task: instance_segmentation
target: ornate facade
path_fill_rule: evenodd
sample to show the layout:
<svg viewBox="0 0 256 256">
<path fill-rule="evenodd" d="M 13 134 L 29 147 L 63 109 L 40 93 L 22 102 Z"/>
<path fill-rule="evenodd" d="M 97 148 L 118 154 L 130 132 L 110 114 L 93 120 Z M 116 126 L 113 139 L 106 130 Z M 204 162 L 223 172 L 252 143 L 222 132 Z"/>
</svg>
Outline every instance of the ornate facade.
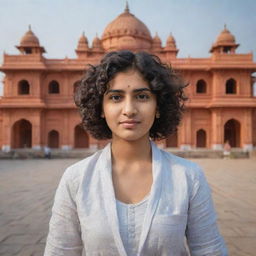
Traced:
<svg viewBox="0 0 256 256">
<path fill-rule="evenodd" d="M 253 80 L 252 73 L 256 71 L 256 65 L 253 61 L 253 53 L 240 54 L 236 53 L 237 44 L 235 38 L 226 27 L 220 34 L 210 49 L 210 58 L 177 58 L 178 51 L 174 37 L 170 34 L 164 47 L 157 34 L 153 37 L 144 23 L 130 13 L 127 5 L 125 11 L 110 23 L 105 29 L 101 38 L 95 37 L 90 48 L 85 34 L 80 37 L 76 50 L 77 58 L 73 59 L 46 59 L 43 55 L 45 51 L 30 28 L 22 38 L 18 47 L 20 55 L 12 55 L 4 54 L 3 63 L 0 70 L 5 73 L 4 84 L 4 94 L 0 101 L 0 149 L 7 151 L 13 148 L 40 148 L 45 145 L 55 148 L 67 149 L 72 148 L 101 147 L 107 142 L 95 140 L 80 127 L 80 116 L 73 102 L 73 95 L 77 82 L 81 77 L 87 64 L 96 64 L 107 51 L 126 49 L 134 51 L 144 50 L 159 56 L 163 62 L 170 63 L 174 69 L 181 73 L 189 84 L 186 90 L 189 99 L 186 112 L 177 133 L 171 136 L 163 143 L 168 147 L 179 147 L 183 149 L 188 149 L 200 147 L 215 149 L 221 149 L 224 141 L 229 140 L 231 146 L 250 150 L 256 146 L 256 99 L 253 95 Z"/>
</svg>

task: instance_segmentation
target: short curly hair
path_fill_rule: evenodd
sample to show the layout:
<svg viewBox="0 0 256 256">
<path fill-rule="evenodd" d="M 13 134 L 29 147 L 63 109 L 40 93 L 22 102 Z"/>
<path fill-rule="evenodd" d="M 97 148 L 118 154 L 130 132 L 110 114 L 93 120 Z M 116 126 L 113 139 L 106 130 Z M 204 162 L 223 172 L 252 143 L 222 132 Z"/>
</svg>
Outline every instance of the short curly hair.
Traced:
<svg viewBox="0 0 256 256">
<path fill-rule="evenodd" d="M 135 53 L 125 50 L 110 52 L 104 56 L 99 64 L 95 66 L 90 65 L 84 76 L 79 83 L 74 96 L 75 103 L 79 109 L 82 119 L 82 124 L 85 130 L 89 132 L 95 139 L 112 139 L 112 133 L 105 120 L 101 115 L 102 111 L 103 98 L 105 93 L 109 87 L 109 82 L 114 78 L 117 73 L 126 71 L 130 69 L 134 69 L 140 72 L 145 80 L 148 82 L 151 90 L 156 96 L 157 104 L 157 108 L 160 114 L 160 118 L 156 118 L 149 132 L 150 139 L 164 139 L 169 135 L 175 133 L 180 122 L 184 108 L 184 103 L 187 99 L 184 93 L 184 89 L 186 85 L 181 78 L 170 66 L 163 64 L 157 56 L 144 52 L 139 52 Z"/>
</svg>

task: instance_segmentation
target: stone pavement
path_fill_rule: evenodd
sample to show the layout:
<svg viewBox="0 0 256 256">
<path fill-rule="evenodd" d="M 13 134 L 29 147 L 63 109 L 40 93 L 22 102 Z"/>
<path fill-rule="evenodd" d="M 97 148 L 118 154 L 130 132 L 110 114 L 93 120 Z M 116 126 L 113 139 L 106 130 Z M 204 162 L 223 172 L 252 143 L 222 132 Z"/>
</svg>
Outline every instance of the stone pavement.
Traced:
<svg viewBox="0 0 256 256">
<path fill-rule="evenodd" d="M 55 190 L 61 176 L 65 168 L 78 160 L 76 159 L 58 159 L 46 160 L 0 160 L 0 256 L 39 256 L 43 255 L 44 248 Z M 219 218 L 219 227 L 229 249 L 229 255 L 236 256 L 256 256 L 256 158 L 252 159 L 193 159 L 192 161 L 198 162 L 204 169 L 209 183 L 212 189 L 216 208 Z"/>
</svg>

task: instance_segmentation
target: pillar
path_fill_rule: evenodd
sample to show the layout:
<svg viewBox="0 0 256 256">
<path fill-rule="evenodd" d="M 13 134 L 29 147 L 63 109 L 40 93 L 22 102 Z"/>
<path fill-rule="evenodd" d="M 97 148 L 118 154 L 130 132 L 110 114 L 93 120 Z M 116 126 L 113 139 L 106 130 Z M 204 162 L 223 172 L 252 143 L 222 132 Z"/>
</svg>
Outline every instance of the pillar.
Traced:
<svg viewBox="0 0 256 256">
<path fill-rule="evenodd" d="M 252 151 L 253 147 L 252 129 L 253 125 L 252 124 L 252 109 L 248 109 L 244 110 L 244 119 L 243 121 L 241 134 L 242 140 L 242 146 L 245 151 Z"/>
<path fill-rule="evenodd" d="M 183 119 L 179 130 L 180 140 L 180 148 L 183 150 L 191 150 L 192 141 L 192 137 L 191 128 L 192 130 L 191 123 L 191 110 L 189 109 L 187 109 L 183 117 Z"/>
<path fill-rule="evenodd" d="M 37 111 L 39 112 L 34 112 L 32 127 L 32 148 L 35 149 L 40 149 L 41 147 L 41 128 L 42 124 L 41 119 L 41 111 Z"/>
<path fill-rule="evenodd" d="M 223 131 L 224 127 L 222 127 L 222 120 L 221 113 L 221 109 L 213 109 L 212 112 L 212 148 L 215 150 L 222 150 L 223 148 Z"/>
<path fill-rule="evenodd" d="M 9 111 L 3 111 L 3 134 L 2 132 L 3 139 L 2 150 L 5 152 L 9 152 L 11 149 L 11 130 L 12 128 L 10 120 L 10 115 Z"/>
</svg>

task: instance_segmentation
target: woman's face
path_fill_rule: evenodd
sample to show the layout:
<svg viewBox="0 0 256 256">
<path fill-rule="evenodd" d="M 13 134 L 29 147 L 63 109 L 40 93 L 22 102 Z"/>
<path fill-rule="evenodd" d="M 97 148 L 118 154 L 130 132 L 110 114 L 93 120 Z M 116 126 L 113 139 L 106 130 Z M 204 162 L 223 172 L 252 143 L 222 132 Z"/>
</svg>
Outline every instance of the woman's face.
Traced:
<svg viewBox="0 0 256 256">
<path fill-rule="evenodd" d="M 117 138 L 132 141 L 140 139 L 144 137 L 148 139 L 149 131 L 153 124 L 155 118 L 157 106 L 156 97 L 151 91 L 148 83 L 137 70 L 131 70 L 133 69 L 127 71 L 118 73 L 116 75 L 109 83 L 109 88 L 104 95 L 103 102 L 103 109 L 102 116 L 104 116 L 109 127 L 112 132 L 112 137 L 113 139 Z"/>
</svg>

